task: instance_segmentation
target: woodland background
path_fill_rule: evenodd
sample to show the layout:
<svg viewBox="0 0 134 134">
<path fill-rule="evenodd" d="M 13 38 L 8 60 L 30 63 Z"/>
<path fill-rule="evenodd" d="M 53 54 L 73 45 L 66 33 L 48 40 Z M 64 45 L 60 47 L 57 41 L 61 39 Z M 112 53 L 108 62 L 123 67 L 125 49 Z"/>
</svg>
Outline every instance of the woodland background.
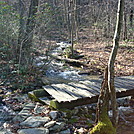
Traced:
<svg viewBox="0 0 134 134">
<path fill-rule="evenodd" d="M 85 56 L 81 61 L 85 62 L 88 66 L 90 71 L 94 74 L 102 74 L 104 68 L 107 63 L 111 48 L 112 41 L 114 34 L 118 1 L 114 0 L 49 0 L 1 0 L 0 3 L 0 68 L 1 76 L 0 74 L 1 83 L 5 82 L 6 83 L 10 82 L 13 88 L 17 88 L 24 89 L 34 84 L 39 85 L 35 82 L 38 81 L 43 72 L 39 71 L 40 69 L 34 66 L 34 60 L 36 56 L 43 54 L 47 56 L 50 51 L 55 47 L 56 42 L 66 41 L 71 43 L 72 45 L 68 53 L 70 53 L 70 57 L 73 58 L 74 50 Z M 125 0 L 125 8 L 123 18 L 123 28 L 121 33 L 120 46 L 119 52 L 117 56 L 117 60 L 115 65 L 116 75 L 133 75 L 134 72 L 133 67 L 133 56 L 134 49 L 133 30 L 133 0 Z M 48 63 L 47 62 L 52 59 L 48 59 L 44 62 Z M 45 72 L 47 66 L 43 66 Z"/>
</svg>

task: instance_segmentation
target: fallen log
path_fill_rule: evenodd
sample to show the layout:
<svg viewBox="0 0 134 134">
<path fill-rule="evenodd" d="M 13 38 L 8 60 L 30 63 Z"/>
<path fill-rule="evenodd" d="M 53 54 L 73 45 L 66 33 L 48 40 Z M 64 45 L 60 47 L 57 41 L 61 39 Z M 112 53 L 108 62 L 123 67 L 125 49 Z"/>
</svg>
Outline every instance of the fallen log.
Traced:
<svg viewBox="0 0 134 134">
<path fill-rule="evenodd" d="M 63 61 L 68 64 L 72 66 L 78 67 L 82 67 L 82 66 L 86 67 L 88 66 L 84 63 L 80 61 L 75 59 L 66 58 L 59 56 L 51 55 L 49 56 L 57 60 L 62 61 Z"/>
</svg>

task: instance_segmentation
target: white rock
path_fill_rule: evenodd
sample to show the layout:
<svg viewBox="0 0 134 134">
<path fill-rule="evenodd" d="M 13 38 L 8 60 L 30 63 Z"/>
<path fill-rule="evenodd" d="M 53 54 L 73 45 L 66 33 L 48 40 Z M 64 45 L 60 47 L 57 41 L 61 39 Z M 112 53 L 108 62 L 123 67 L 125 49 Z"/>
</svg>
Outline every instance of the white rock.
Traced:
<svg viewBox="0 0 134 134">
<path fill-rule="evenodd" d="M 77 129 L 77 132 L 81 134 L 85 133 L 86 132 L 88 131 L 84 128 L 79 128 L 81 129 Z"/>
<path fill-rule="evenodd" d="M 56 121 L 51 121 L 47 123 L 43 126 L 46 128 L 49 128 L 55 125 Z"/>
<path fill-rule="evenodd" d="M 38 114 L 42 113 L 43 109 L 44 111 L 44 106 L 40 106 L 36 105 L 34 109 L 34 114 Z"/>
<path fill-rule="evenodd" d="M 6 121 L 3 125 L 3 128 L 8 129 L 10 127 L 10 123 L 9 125 Z"/>
<path fill-rule="evenodd" d="M 112 117 L 112 110 L 108 111 L 109 118 L 110 117 Z"/>
</svg>

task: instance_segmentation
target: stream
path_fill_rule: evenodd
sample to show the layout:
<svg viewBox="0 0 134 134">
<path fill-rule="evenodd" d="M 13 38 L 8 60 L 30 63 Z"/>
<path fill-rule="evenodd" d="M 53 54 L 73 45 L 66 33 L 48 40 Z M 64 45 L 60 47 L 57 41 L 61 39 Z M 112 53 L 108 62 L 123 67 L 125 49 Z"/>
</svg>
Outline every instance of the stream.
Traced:
<svg viewBox="0 0 134 134">
<path fill-rule="evenodd" d="M 36 66 L 40 67 L 45 66 L 47 66 L 47 70 L 46 68 L 45 73 L 44 75 L 49 78 L 56 79 L 58 79 L 56 78 L 66 80 L 73 81 L 77 81 L 89 79 L 93 79 L 91 78 L 97 79 L 101 76 L 97 75 L 90 75 L 90 76 L 85 74 L 81 75 L 79 75 L 79 73 L 81 70 L 81 68 L 75 67 L 68 65 L 64 61 L 60 61 L 55 59 L 51 60 L 51 62 L 47 61 L 50 63 L 46 63 L 42 62 L 46 59 L 50 59 L 48 57 L 44 56 L 40 56 L 35 59 Z M 57 47 L 52 51 L 51 50 L 51 55 L 56 56 L 61 56 L 65 49 L 71 46 L 71 44 L 66 42 L 59 42 L 61 43 L 57 43 Z"/>
</svg>

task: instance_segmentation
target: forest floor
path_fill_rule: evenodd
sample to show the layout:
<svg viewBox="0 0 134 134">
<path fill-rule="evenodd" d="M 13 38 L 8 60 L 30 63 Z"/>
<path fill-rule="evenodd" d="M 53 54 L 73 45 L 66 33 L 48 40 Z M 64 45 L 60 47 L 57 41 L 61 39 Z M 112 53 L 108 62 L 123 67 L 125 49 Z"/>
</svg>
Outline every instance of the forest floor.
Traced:
<svg viewBox="0 0 134 134">
<path fill-rule="evenodd" d="M 104 69 L 106 66 L 108 62 L 109 57 L 112 49 L 112 42 L 100 42 L 94 41 L 90 42 L 86 41 L 88 42 L 83 42 L 76 45 L 76 49 L 80 54 L 84 55 L 84 58 L 82 59 L 81 60 L 85 62 L 88 67 L 87 69 L 92 70 L 93 74 L 102 74 Z M 115 64 L 115 75 L 117 76 L 121 76 L 134 75 L 134 42 L 120 42 L 120 43 L 116 59 Z"/>
</svg>

